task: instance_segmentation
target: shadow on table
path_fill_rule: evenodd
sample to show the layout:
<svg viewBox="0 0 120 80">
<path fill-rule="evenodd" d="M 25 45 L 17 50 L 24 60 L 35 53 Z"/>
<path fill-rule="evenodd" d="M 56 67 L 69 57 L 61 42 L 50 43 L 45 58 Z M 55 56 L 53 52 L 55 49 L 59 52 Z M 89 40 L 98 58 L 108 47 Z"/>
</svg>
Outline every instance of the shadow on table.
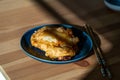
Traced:
<svg viewBox="0 0 120 80">
<path fill-rule="evenodd" d="M 110 51 L 105 54 L 104 55 L 106 59 L 109 63 L 110 64 L 108 64 L 113 76 L 112 80 L 119 80 L 120 78 L 120 69 L 119 71 L 120 63 L 120 59 L 115 59 L 120 57 L 120 44 L 119 46 L 120 40 L 120 13 L 118 12 L 113 11 L 105 7 L 103 0 L 90 0 L 92 1 L 86 0 L 57 0 L 67 8 L 73 12 L 78 18 L 82 19 L 91 25 L 95 25 L 97 26 L 93 26 L 96 31 L 102 35 L 108 40 L 112 43 L 113 47 Z M 47 4 L 44 1 L 46 0 L 31 0 L 34 1 L 39 7 L 39 5 L 41 6 L 48 11 L 49 11 L 50 14 L 62 23 L 71 24 L 67 21 L 53 9 Z M 100 72 L 100 68 L 98 67 L 97 67 L 92 71 L 90 72 L 86 78 L 83 79 L 85 80 L 104 80 Z M 90 20 L 94 20 L 98 22 L 97 23 L 93 21 Z M 112 60 L 114 61 L 111 61 Z"/>
</svg>

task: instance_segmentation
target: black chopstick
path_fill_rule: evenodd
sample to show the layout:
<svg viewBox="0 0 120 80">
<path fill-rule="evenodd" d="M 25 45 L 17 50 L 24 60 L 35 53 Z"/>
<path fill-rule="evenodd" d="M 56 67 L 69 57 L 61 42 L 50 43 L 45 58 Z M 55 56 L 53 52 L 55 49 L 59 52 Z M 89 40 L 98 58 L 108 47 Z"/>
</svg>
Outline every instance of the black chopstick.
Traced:
<svg viewBox="0 0 120 80">
<path fill-rule="evenodd" d="M 88 26 L 90 25 L 85 25 L 86 31 L 90 36 L 92 40 L 93 44 L 93 49 L 97 58 L 99 64 L 100 64 L 102 76 L 104 77 L 108 77 L 110 80 L 112 78 L 111 74 L 108 68 L 107 69 L 106 63 L 103 57 L 101 48 L 100 47 L 97 43 L 95 39 L 94 34 L 92 27 Z"/>
</svg>

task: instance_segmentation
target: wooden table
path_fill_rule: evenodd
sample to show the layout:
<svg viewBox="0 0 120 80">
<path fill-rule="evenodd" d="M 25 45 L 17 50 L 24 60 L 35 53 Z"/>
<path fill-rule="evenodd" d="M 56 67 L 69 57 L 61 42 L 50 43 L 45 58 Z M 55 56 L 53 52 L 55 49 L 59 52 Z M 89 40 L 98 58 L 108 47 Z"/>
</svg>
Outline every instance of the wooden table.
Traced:
<svg viewBox="0 0 120 80">
<path fill-rule="evenodd" d="M 104 53 L 105 58 L 107 61 L 111 71 L 113 75 L 113 80 L 118 80 L 120 75 L 120 69 L 119 71 L 120 63 L 120 53 L 120 47 L 119 43 L 120 39 L 120 13 L 112 11 L 105 6 L 102 0 L 90 0 L 92 1 L 86 0 L 0 0 L 0 64 L 11 80 L 94 80 L 103 80 L 103 79 L 100 73 L 98 65 L 96 68 L 97 62 L 96 58 L 94 54 L 80 61 L 73 63 L 60 65 L 50 64 L 45 63 L 37 61 L 25 55 L 21 49 L 20 48 L 20 39 L 24 32 L 39 25 L 46 24 L 65 23 L 69 24 L 82 25 L 86 23 L 90 24 L 96 30 L 100 37 L 101 41 L 101 47 Z"/>
</svg>

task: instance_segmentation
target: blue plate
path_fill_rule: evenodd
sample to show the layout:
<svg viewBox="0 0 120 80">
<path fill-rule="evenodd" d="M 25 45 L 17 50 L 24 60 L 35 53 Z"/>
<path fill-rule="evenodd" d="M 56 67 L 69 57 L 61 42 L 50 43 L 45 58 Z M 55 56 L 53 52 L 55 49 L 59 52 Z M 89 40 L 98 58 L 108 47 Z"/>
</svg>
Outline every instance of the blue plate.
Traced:
<svg viewBox="0 0 120 80">
<path fill-rule="evenodd" d="M 109 8 L 115 11 L 120 11 L 120 0 L 104 0 L 105 5 Z"/>
<path fill-rule="evenodd" d="M 79 29 L 74 27 L 74 26 L 66 24 L 46 24 L 48 25 L 44 25 L 38 26 L 36 27 L 31 29 L 24 33 L 20 41 L 20 44 L 22 49 L 25 53 L 27 55 L 30 57 L 31 57 L 36 60 L 48 63 L 57 64 L 64 64 L 74 62 L 82 59 L 89 55 L 90 49 L 91 51 L 93 44 L 92 46 L 92 41 L 89 35 L 85 32 Z M 63 27 L 72 29 L 74 35 L 78 37 L 80 40 L 80 42 L 78 44 L 79 50 L 74 57 L 73 56 L 71 60 L 63 61 L 58 61 L 52 60 L 49 58 L 45 56 L 45 52 L 39 49 L 32 46 L 30 40 L 31 35 L 37 30 L 45 26 L 53 27 L 56 26 L 61 26 Z"/>
</svg>

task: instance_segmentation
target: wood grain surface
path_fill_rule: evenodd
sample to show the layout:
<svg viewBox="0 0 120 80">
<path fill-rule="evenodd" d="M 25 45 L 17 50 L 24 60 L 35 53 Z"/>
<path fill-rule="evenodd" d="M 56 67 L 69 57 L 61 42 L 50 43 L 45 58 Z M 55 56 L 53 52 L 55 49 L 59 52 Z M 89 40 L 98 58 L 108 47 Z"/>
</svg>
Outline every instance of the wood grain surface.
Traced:
<svg viewBox="0 0 120 80">
<path fill-rule="evenodd" d="M 120 13 L 118 12 L 113 11 L 109 9 L 104 5 L 103 0 L 0 0 L 0 64 L 10 78 L 12 80 L 104 80 L 101 74 L 100 73 L 99 67 L 97 64 L 96 56 L 93 54 L 82 60 L 74 63 L 60 65 L 50 64 L 45 63 L 37 61 L 25 55 L 23 51 L 20 48 L 20 39 L 23 34 L 28 30 L 33 28 L 36 26 L 44 24 L 53 24 L 62 23 L 78 25 L 80 26 L 86 24 L 86 23 L 91 25 L 94 29 L 100 38 L 101 42 L 101 47 L 103 51 L 104 54 L 103 54 L 106 60 L 111 71 L 113 76 L 112 80 L 119 80 L 120 76 L 120 69 L 119 71 L 120 63 L 120 44 L 119 46 L 120 38 Z"/>
</svg>

